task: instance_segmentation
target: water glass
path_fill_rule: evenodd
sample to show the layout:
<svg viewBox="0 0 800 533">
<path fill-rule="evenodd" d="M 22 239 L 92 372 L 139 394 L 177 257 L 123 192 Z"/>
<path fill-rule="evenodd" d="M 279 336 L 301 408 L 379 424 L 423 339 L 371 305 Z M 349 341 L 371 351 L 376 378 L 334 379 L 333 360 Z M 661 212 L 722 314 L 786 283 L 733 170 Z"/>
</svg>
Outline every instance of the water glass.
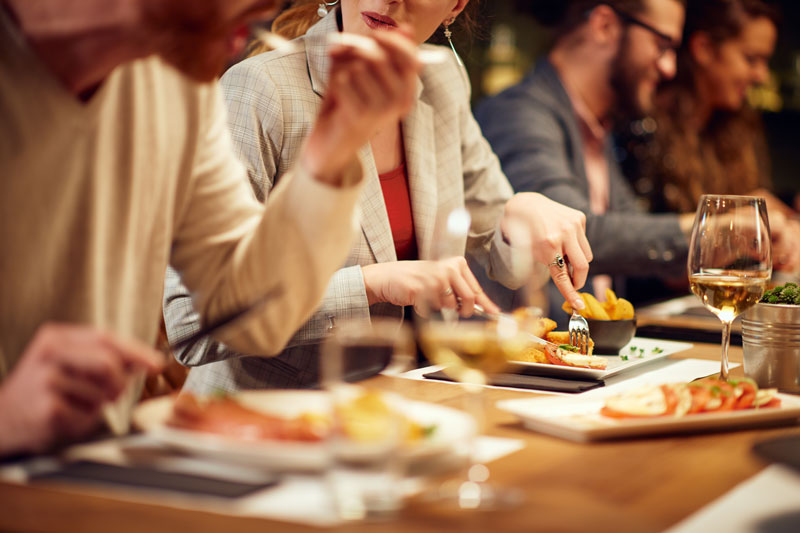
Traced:
<svg viewBox="0 0 800 533">
<path fill-rule="evenodd" d="M 324 345 L 322 356 L 322 382 L 330 398 L 333 427 L 328 443 L 329 459 L 327 473 L 327 481 L 337 516 L 345 520 L 377 519 L 392 518 L 402 505 L 402 479 L 405 472 L 405 462 L 402 450 L 407 423 L 401 412 L 402 399 L 391 391 L 391 378 L 381 377 L 359 384 L 352 383 L 360 376 L 379 373 L 394 374 L 409 370 L 416 354 L 410 330 L 398 321 L 373 319 L 371 324 L 348 322 L 340 323 Z"/>
</svg>

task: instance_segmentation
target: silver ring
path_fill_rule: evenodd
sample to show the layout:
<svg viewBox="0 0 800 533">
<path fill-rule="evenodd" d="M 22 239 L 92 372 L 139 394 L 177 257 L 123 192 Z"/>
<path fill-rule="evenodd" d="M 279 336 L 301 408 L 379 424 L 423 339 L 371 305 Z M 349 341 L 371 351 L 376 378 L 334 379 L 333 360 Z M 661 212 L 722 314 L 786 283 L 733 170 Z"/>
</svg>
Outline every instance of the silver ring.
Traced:
<svg viewBox="0 0 800 533">
<path fill-rule="evenodd" d="M 445 297 L 449 296 L 453 294 L 453 290 L 452 287 L 449 287 L 441 294 Z"/>
<path fill-rule="evenodd" d="M 565 261 L 561 254 L 557 254 L 552 262 L 547 265 L 550 266 L 555 266 L 559 268 L 559 270 L 562 270 L 565 266 Z"/>
</svg>

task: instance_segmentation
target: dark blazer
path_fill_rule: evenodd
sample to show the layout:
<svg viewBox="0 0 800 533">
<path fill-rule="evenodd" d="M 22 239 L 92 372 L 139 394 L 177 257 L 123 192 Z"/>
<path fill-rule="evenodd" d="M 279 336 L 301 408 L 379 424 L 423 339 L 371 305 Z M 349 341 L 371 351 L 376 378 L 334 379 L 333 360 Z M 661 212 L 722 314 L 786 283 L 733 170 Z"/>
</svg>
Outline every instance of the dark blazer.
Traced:
<svg viewBox="0 0 800 533">
<path fill-rule="evenodd" d="M 541 60 L 522 82 L 483 102 L 476 111 L 476 116 L 485 136 L 500 160 L 503 170 L 516 192 L 529 191 L 541 193 L 558 202 L 583 211 L 587 217 L 587 235 L 593 251 L 592 273 L 632 276 L 656 275 L 669 276 L 685 274 L 688 246 L 687 239 L 680 230 L 677 214 L 645 214 L 638 205 L 633 191 L 621 172 L 612 142 L 606 148 L 610 182 L 610 205 L 607 214 L 595 215 L 590 212 L 588 185 L 584 164 L 582 141 L 578 123 L 570 100 L 554 67 L 546 60 Z"/>
</svg>

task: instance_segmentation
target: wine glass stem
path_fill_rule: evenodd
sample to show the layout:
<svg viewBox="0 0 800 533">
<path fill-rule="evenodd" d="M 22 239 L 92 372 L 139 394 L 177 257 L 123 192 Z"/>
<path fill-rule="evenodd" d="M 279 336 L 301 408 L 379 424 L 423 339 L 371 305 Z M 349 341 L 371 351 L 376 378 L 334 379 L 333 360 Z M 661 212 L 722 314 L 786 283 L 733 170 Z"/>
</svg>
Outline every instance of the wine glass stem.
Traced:
<svg viewBox="0 0 800 533">
<path fill-rule="evenodd" d="M 464 386 L 466 390 L 466 407 L 468 412 L 474 417 L 476 424 L 476 430 L 474 434 L 470 436 L 467 449 L 467 466 L 468 478 L 470 469 L 477 463 L 477 437 L 482 433 L 484 424 L 484 418 L 483 387 L 473 383 L 465 383 Z"/>
<path fill-rule="evenodd" d="M 727 381 L 729 377 L 729 373 L 728 352 L 730 344 L 730 338 L 732 321 L 722 320 L 722 352 L 721 363 L 720 380 Z"/>
</svg>

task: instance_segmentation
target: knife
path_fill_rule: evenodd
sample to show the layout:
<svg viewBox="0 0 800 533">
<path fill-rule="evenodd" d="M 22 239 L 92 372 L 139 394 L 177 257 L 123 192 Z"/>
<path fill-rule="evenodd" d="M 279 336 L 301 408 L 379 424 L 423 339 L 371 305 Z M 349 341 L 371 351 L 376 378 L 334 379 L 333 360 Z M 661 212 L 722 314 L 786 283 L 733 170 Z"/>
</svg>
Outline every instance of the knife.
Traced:
<svg viewBox="0 0 800 533">
<path fill-rule="evenodd" d="M 198 341 L 204 337 L 217 335 L 232 326 L 238 325 L 240 328 L 245 319 L 251 318 L 259 311 L 261 311 L 268 302 L 282 295 L 284 291 L 283 286 L 276 286 L 247 306 L 224 317 L 209 325 L 200 328 L 198 331 L 187 337 L 176 341 L 170 344 L 170 349 L 174 351 L 184 348 Z"/>
<path fill-rule="evenodd" d="M 479 304 L 474 304 L 474 313 L 475 315 L 485 319 L 498 321 L 503 320 L 517 322 L 515 318 L 510 314 L 501 312 L 499 313 L 492 313 L 488 312 Z M 549 346 L 553 348 L 560 349 L 559 345 L 544 339 L 528 332 L 524 332 L 528 338 L 538 343 Z"/>
</svg>

